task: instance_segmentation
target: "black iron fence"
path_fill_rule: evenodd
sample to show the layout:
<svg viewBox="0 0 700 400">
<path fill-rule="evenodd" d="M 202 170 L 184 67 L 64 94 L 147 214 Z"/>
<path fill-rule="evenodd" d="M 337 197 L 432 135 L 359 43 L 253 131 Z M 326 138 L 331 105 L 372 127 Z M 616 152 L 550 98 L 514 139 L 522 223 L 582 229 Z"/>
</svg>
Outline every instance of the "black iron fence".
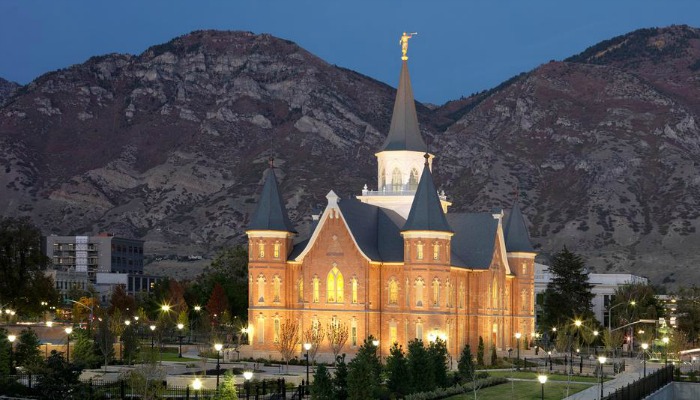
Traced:
<svg viewBox="0 0 700 400">
<path fill-rule="evenodd" d="M 629 384 L 606 396 L 603 400 L 635 400 L 644 398 L 659 389 L 673 381 L 674 365 L 670 365 L 651 373 L 641 379 Z"/>
</svg>

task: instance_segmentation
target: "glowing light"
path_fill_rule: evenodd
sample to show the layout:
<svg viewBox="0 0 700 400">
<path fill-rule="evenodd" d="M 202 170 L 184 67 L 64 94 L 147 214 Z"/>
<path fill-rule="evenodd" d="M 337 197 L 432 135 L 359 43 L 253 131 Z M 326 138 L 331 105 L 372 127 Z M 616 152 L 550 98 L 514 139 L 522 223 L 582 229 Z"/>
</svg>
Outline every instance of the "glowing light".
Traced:
<svg viewBox="0 0 700 400">
<path fill-rule="evenodd" d="M 603 356 L 599 356 L 598 359 L 598 360 L 600 364 L 604 364 L 607 360 L 607 357 Z"/>
<path fill-rule="evenodd" d="M 16 336 L 14 335 L 8 335 L 8 339 L 10 343 L 12 343 L 16 340 Z"/>
<path fill-rule="evenodd" d="M 161 310 L 164 312 L 169 312 L 171 308 L 170 309 L 170 305 L 166 304 L 165 304 L 161 306 Z"/>
<path fill-rule="evenodd" d="M 247 380 L 248 380 L 252 379 L 253 375 L 253 372 L 251 371 L 245 371 L 243 374 L 244 378 Z"/>
<path fill-rule="evenodd" d="M 642 343 L 641 348 L 642 346 L 642 349 L 646 351 L 648 349 L 649 345 L 646 343 Z"/>
<path fill-rule="evenodd" d="M 304 345 L 303 346 L 306 351 L 309 351 L 311 349 L 312 345 L 311 343 L 304 343 Z"/>
<path fill-rule="evenodd" d="M 215 350 L 218 352 L 222 350 L 223 346 L 221 343 L 216 343 L 214 346 Z"/>
<path fill-rule="evenodd" d="M 47 327 L 52 327 L 53 325 L 53 321 L 47 321 L 46 323 Z"/>
<path fill-rule="evenodd" d="M 540 375 L 538 376 L 538 380 L 541 384 L 545 384 L 548 378 L 546 375 Z"/>
<path fill-rule="evenodd" d="M 150 325 L 150 329 L 151 331 L 155 331 L 156 327 L 156 325 Z"/>
<path fill-rule="evenodd" d="M 202 387 L 202 383 L 200 379 L 198 378 L 197 378 L 193 381 L 192 385 L 193 389 L 197 391 L 201 389 Z"/>
<path fill-rule="evenodd" d="M 580 320 L 576 320 L 574 324 L 575 324 L 576 327 L 580 327 L 582 325 L 582 321 Z"/>
<path fill-rule="evenodd" d="M 182 330 L 184 328 L 184 324 L 180 323 L 178 323 L 177 326 L 178 330 Z"/>
<path fill-rule="evenodd" d="M 67 335 L 70 335 L 72 332 L 73 331 L 71 327 L 67 327 L 66 329 L 65 327 L 65 331 Z"/>
<path fill-rule="evenodd" d="M 519 340 L 521 337 L 522 336 L 520 332 L 516 332 L 515 334 L 515 338 Z"/>
</svg>

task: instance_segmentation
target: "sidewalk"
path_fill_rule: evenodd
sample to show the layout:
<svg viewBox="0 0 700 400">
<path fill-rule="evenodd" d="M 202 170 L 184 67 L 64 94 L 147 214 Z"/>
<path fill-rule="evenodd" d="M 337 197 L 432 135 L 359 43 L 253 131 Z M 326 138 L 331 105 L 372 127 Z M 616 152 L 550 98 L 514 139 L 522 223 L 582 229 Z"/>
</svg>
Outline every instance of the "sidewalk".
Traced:
<svg viewBox="0 0 700 400">
<path fill-rule="evenodd" d="M 624 358 L 626 368 L 625 372 L 616 375 L 614 379 L 604 382 L 603 389 L 604 395 L 606 396 L 631 383 L 642 378 L 643 372 L 643 365 L 641 360 L 632 358 Z M 587 389 L 565 398 L 565 400 L 595 400 L 600 399 L 600 384 L 597 384 Z M 651 363 L 647 363 L 646 368 L 646 373 L 649 374 L 664 366 L 663 364 Z"/>
</svg>

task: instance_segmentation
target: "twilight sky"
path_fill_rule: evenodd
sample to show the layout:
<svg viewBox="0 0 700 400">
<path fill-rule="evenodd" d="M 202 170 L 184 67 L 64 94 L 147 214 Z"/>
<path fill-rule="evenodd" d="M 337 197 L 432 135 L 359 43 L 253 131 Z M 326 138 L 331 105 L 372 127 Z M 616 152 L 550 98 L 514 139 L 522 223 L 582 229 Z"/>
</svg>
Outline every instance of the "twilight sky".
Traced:
<svg viewBox="0 0 700 400">
<path fill-rule="evenodd" d="M 403 31 L 416 31 L 420 34 L 410 42 L 409 54 L 414 93 L 418 101 L 438 104 L 495 86 L 514 75 L 529 70 L 552 59 L 559 60 L 575 54 L 600 41 L 640 28 L 684 24 L 700 28 L 700 0 L 597 0 L 575 1 L 549 0 L 353 0 L 349 1 L 255 0 L 127 0 L 111 1 L 87 0 L 0 0 L 0 77 L 25 84 L 46 72 L 83 62 L 92 56 L 115 52 L 137 54 L 152 46 L 198 29 L 242 30 L 270 34 L 293 41 L 330 63 L 351 69 L 396 86 L 400 65 L 399 37 Z"/>
</svg>

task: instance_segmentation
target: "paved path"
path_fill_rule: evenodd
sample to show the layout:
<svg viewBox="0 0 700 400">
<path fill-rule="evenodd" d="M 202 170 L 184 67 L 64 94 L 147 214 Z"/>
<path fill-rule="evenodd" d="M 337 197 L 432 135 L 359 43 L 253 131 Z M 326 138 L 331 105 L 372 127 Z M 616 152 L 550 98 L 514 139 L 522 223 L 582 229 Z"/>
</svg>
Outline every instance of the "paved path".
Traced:
<svg viewBox="0 0 700 400">
<path fill-rule="evenodd" d="M 621 388 L 642 378 L 643 372 L 643 365 L 641 359 L 625 358 L 625 364 L 626 368 L 625 372 L 616 375 L 614 379 L 605 382 L 603 386 L 604 395 L 606 396 Z M 600 399 L 600 384 L 596 384 L 591 387 L 566 398 L 564 400 L 595 400 Z M 653 363 L 647 363 L 646 368 L 647 375 L 663 367 L 663 364 Z"/>
</svg>

